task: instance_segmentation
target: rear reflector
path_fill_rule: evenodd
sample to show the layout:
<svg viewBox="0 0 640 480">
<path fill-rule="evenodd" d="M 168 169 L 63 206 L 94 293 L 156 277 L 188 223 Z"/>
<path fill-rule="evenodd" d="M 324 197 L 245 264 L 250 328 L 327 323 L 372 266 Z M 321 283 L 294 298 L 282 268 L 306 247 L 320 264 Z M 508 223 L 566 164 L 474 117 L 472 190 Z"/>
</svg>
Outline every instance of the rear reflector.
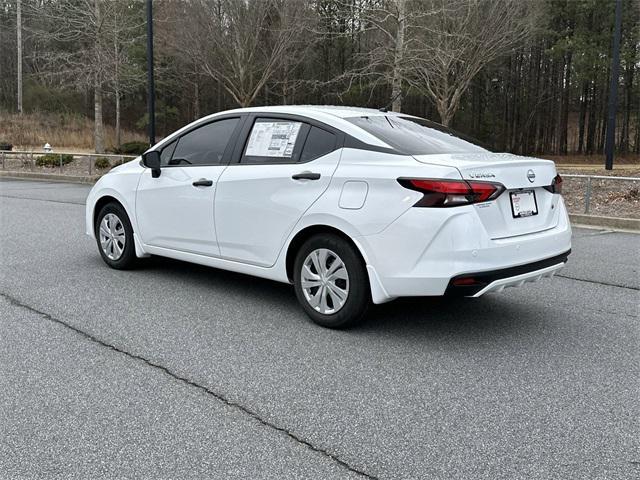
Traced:
<svg viewBox="0 0 640 480">
<path fill-rule="evenodd" d="M 403 187 L 423 193 L 424 197 L 413 206 L 419 207 L 450 207 L 470 204 L 484 202 L 497 198 L 505 189 L 503 185 L 495 182 L 435 179 L 411 179 L 401 178 L 397 180 Z"/>
<path fill-rule="evenodd" d="M 477 284 L 480 282 L 477 282 L 475 278 L 471 277 L 458 277 L 460 278 L 455 278 L 451 283 L 455 286 L 468 286 Z"/>
</svg>

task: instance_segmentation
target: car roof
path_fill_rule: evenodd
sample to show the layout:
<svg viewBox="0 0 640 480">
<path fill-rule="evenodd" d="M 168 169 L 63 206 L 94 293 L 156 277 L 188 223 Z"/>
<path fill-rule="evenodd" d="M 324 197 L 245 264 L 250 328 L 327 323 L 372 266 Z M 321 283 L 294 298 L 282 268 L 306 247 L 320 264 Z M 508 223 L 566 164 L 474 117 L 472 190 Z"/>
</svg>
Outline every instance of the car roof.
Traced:
<svg viewBox="0 0 640 480">
<path fill-rule="evenodd" d="M 347 118 L 365 116 L 399 115 L 394 112 L 388 112 L 377 109 L 369 108 L 345 106 L 319 105 L 284 105 L 280 106 L 251 107 L 238 109 L 232 111 L 282 113 L 304 115 L 325 114 L 334 116 L 340 118 Z"/>
</svg>

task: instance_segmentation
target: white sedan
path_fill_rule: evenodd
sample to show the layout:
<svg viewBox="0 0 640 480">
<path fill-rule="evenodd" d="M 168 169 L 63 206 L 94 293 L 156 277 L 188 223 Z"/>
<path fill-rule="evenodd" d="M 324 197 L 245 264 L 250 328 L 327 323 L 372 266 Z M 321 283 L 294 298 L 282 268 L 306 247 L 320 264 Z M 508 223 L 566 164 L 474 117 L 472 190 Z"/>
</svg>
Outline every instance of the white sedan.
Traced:
<svg viewBox="0 0 640 480">
<path fill-rule="evenodd" d="M 565 265 L 571 246 L 571 230 L 561 192 L 562 180 L 551 161 L 491 152 L 436 123 L 408 115 L 360 108 L 307 106 L 286 106 L 238 109 L 207 116 L 173 133 L 135 160 L 115 168 L 101 178 L 91 190 L 86 205 L 86 232 L 96 240 L 101 257 L 111 268 L 130 268 L 138 258 L 158 255 L 293 284 L 302 307 L 315 323 L 332 328 L 346 327 L 361 319 L 372 302 L 378 304 L 403 296 L 436 296 L 455 294 L 474 297 L 551 276 Z"/>
</svg>

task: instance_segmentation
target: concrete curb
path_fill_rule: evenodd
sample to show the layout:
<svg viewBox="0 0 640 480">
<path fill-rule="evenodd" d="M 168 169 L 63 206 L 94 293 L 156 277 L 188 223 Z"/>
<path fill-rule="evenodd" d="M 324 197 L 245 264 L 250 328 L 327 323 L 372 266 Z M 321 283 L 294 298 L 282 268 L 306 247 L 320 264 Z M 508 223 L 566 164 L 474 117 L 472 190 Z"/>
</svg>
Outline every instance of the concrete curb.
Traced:
<svg viewBox="0 0 640 480">
<path fill-rule="evenodd" d="M 0 177 L 16 179 L 31 180 L 51 181 L 69 183 L 90 184 L 94 184 L 100 177 L 100 175 L 84 176 L 49 173 L 31 172 L 0 171 Z"/>
<path fill-rule="evenodd" d="M 576 226 L 582 225 L 587 226 L 622 230 L 640 232 L 640 219 L 623 218 L 615 217 L 608 217 L 580 214 L 570 214 L 569 216 L 572 224 Z"/>
<path fill-rule="evenodd" d="M 559 169 L 565 168 L 568 169 L 573 169 L 596 170 L 603 170 L 603 165 L 597 164 L 566 164 L 556 163 L 556 168 Z M 617 164 L 615 170 L 613 171 L 622 169 L 626 170 L 631 169 L 636 170 L 640 170 L 640 164 L 636 163 L 631 164 Z"/>
</svg>

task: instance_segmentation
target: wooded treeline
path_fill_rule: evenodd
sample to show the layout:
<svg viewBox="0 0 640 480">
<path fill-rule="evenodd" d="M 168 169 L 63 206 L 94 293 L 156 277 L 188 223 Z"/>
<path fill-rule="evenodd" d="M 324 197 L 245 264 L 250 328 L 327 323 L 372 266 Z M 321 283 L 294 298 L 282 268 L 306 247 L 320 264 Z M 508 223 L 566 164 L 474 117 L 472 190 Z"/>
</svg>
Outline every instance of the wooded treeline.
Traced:
<svg viewBox="0 0 640 480">
<path fill-rule="evenodd" d="M 239 106 L 277 104 L 342 104 L 394 109 L 447 124 L 500 150 L 531 154 L 601 153 L 604 147 L 615 7 L 615 0 L 178 0 L 154 0 L 157 130 L 161 136 L 202 115 Z M 21 0 L 24 111 L 71 112 L 95 118 L 95 150 L 105 149 L 102 122 L 137 130 L 146 129 L 146 66 L 144 2 L 137 0 Z M 623 0 L 623 14 L 616 142 L 619 152 L 640 153 L 640 0 Z M 0 109 L 15 112 L 17 105 L 17 0 L 0 0 Z"/>
</svg>

